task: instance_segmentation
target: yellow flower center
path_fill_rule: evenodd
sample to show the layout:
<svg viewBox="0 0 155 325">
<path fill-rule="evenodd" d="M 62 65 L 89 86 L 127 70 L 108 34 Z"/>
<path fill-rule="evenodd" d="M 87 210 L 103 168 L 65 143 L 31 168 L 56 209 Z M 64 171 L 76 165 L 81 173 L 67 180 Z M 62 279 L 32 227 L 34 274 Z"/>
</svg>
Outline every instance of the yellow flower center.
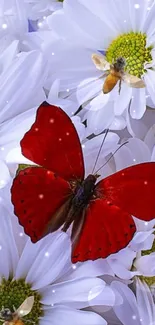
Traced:
<svg viewBox="0 0 155 325">
<path fill-rule="evenodd" d="M 146 34 L 130 32 L 130 33 L 123 34 L 118 37 L 114 40 L 112 42 L 109 46 L 106 53 L 106 57 L 108 62 L 111 63 L 115 62 L 118 57 L 123 57 L 126 61 L 126 65 L 125 70 L 132 75 L 136 76 L 140 78 L 142 77 L 146 70 L 144 68 L 144 63 L 152 61 L 151 51 L 153 47 L 152 46 L 146 47 Z"/>
</svg>

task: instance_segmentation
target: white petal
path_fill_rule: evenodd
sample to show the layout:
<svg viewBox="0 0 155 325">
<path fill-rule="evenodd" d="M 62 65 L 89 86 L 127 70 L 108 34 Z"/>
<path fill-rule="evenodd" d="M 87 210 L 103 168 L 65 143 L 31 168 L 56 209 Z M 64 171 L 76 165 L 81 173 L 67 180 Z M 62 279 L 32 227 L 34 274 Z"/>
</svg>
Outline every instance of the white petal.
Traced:
<svg viewBox="0 0 155 325">
<path fill-rule="evenodd" d="M 124 117 L 120 116 L 117 117 L 116 115 L 113 121 L 110 126 L 109 125 L 110 130 L 121 130 L 125 128 L 126 126 L 126 121 Z"/>
<path fill-rule="evenodd" d="M 144 276 L 155 276 L 155 253 L 151 253 L 150 255 L 143 256 L 135 260 L 134 264 L 137 270 Z M 148 266 L 149 264 L 149 268 Z"/>
<path fill-rule="evenodd" d="M 83 308 L 93 304 L 93 302 L 98 295 L 104 290 L 105 286 L 105 282 L 100 279 L 83 277 L 84 278 L 57 283 L 59 284 L 52 285 L 40 291 L 42 295 L 42 303 L 47 304 L 58 304 L 58 303 L 71 306 L 73 304 L 74 307 L 79 308 Z"/>
<path fill-rule="evenodd" d="M 74 116 L 71 118 L 74 125 L 76 129 L 78 134 L 81 141 L 85 138 L 86 134 L 86 129 L 84 125 L 81 121 L 80 117 L 76 116 Z"/>
<path fill-rule="evenodd" d="M 119 261 L 117 262 L 121 264 L 127 269 L 130 270 L 132 266 L 133 262 L 134 259 L 136 255 L 135 252 L 131 251 L 132 250 L 128 247 L 125 248 L 121 250 L 117 253 L 112 255 L 107 258 L 108 263 L 111 264 L 111 261 L 115 260 Z"/>
<path fill-rule="evenodd" d="M 150 128 L 152 125 L 152 121 L 154 117 L 154 112 L 151 110 L 147 109 L 144 115 L 141 120 L 132 119 L 127 109 L 126 114 L 126 119 L 128 132 L 134 137 L 141 138 L 139 139 L 144 139 L 145 136 L 147 132 L 148 128 Z"/>
<path fill-rule="evenodd" d="M 128 166 L 140 163 L 146 161 L 150 161 L 151 157 L 151 154 L 148 148 L 145 144 L 144 142 L 139 139 L 133 138 L 135 139 L 129 139 L 128 143 L 125 145 L 118 151 L 117 152 L 114 157 L 116 165 L 116 170 L 120 170 Z"/>
<path fill-rule="evenodd" d="M 123 304 L 121 305 L 115 306 L 113 307 L 116 314 L 120 321 L 125 325 L 134 325 L 136 319 L 136 325 L 140 325 L 139 315 L 137 307 L 136 299 L 132 291 L 127 286 L 122 283 L 117 282 L 113 281 L 115 282 L 112 282 L 111 287 L 117 290 L 121 295 L 123 299 Z"/>
<path fill-rule="evenodd" d="M 60 80 L 56 79 L 58 80 L 55 80 L 51 87 L 48 97 L 48 103 L 52 104 L 50 105 L 55 105 L 60 107 L 70 116 L 71 116 L 78 110 L 79 106 L 78 102 L 70 100 L 64 99 L 59 98 L 59 92 L 60 84 Z"/>
<path fill-rule="evenodd" d="M 151 10 L 148 11 L 147 19 L 146 19 L 144 27 L 144 30 L 148 36 L 148 38 L 152 38 L 150 37 L 154 34 L 155 26 L 154 18 L 155 10 L 154 2 L 152 6 L 150 2 L 149 1 L 148 6 L 151 7 Z"/>
<path fill-rule="evenodd" d="M 15 57 L 18 52 L 18 48 L 19 42 L 16 40 L 12 42 L 0 55 L 0 62 L 1 68 L 0 66 L 1 72 L 8 68 L 12 62 L 12 61 Z"/>
<path fill-rule="evenodd" d="M 152 151 L 153 150 L 155 143 L 155 123 L 148 131 L 144 139 L 145 144 L 146 143 L 152 153 Z"/>
<path fill-rule="evenodd" d="M 150 95 L 153 102 L 154 104 L 155 102 L 155 72 L 149 69 L 148 68 L 146 75 L 145 73 L 144 79 L 147 89 L 147 90 Z"/>
<path fill-rule="evenodd" d="M 129 247 L 135 251 L 138 251 L 136 252 L 143 250 L 151 249 L 154 239 L 154 235 L 152 235 L 152 231 L 148 231 L 144 232 L 139 232 L 134 235 L 134 237 L 131 242 L 129 246 Z"/>
<path fill-rule="evenodd" d="M 45 312 L 45 317 L 44 315 L 45 320 L 50 321 L 50 324 L 52 319 L 52 325 L 65 325 L 63 324 L 72 325 L 73 323 L 73 319 L 75 325 L 87 325 L 85 324 L 94 325 L 105 325 L 107 324 L 105 320 L 100 316 L 95 313 L 87 311 L 80 311 L 73 309 L 70 308 L 66 306 L 54 306 L 56 307 L 52 307 L 52 309 Z M 44 325 L 44 319 L 39 322 L 42 325 Z"/>
<path fill-rule="evenodd" d="M 116 115 L 121 115 L 124 111 L 129 105 L 130 100 L 132 95 L 132 88 L 128 87 L 128 85 L 124 83 L 122 85 L 120 94 L 117 94 L 117 95 L 114 105 L 114 111 Z"/>
<path fill-rule="evenodd" d="M 143 325 L 148 324 L 152 324 L 154 323 L 155 315 L 155 308 L 153 298 L 149 288 L 146 283 L 142 283 L 139 279 L 137 279 L 136 284 L 136 291 L 137 303 L 140 317 Z"/>
<path fill-rule="evenodd" d="M 57 279 L 68 270 L 70 263 L 71 250 L 71 246 L 69 238 L 65 233 L 57 232 L 47 236 L 48 237 L 41 240 L 41 247 L 38 254 L 38 250 L 34 248 L 37 252 L 37 256 L 33 261 L 32 265 L 28 271 L 27 278 L 26 276 L 26 281 L 32 283 L 32 289 L 39 289 L 51 283 Z M 33 254 L 33 248 L 32 249 Z"/>
<path fill-rule="evenodd" d="M 9 170 L 6 164 L 1 160 L 0 161 L 0 188 L 2 188 L 10 181 L 11 177 L 10 172 L 9 174 Z"/>
<path fill-rule="evenodd" d="M 146 108 L 146 101 L 145 92 L 145 88 L 141 88 L 143 89 L 132 89 L 132 98 L 131 102 L 130 111 L 131 117 L 135 119 L 139 119 L 144 115 Z"/>
<path fill-rule="evenodd" d="M 6 157 L 6 161 L 8 165 L 11 163 L 26 164 L 35 165 L 37 164 L 35 164 L 31 161 L 24 157 L 21 152 L 21 148 L 19 147 L 17 148 L 15 148 L 10 151 L 9 152 Z"/>
<path fill-rule="evenodd" d="M 104 135 L 102 134 L 97 137 L 93 138 L 94 139 L 89 140 L 82 145 L 83 149 L 84 158 L 85 164 L 86 175 L 92 173 L 92 172 L 96 159 L 98 153 L 102 143 Z M 104 158 L 110 153 L 114 150 L 116 149 L 117 143 L 119 140 L 119 139 L 118 135 L 111 132 L 109 132 L 103 146 L 103 150 L 101 150 L 101 153 L 98 160 L 95 170 L 96 170 L 102 166 L 104 162 Z M 104 169 L 106 168 L 103 168 L 103 172 L 104 174 Z"/>
<path fill-rule="evenodd" d="M 118 259 L 117 261 L 117 255 L 116 258 L 110 259 L 109 262 L 110 266 L 112 269 L 115 275 L 116 275 L 120 278 L 123 279 L 127 279 L 127 280 L 133 277 L 135 275 L 140 273 L 136 271 L 137 272 L 132 272 L 128 270 L 124 264 Z M 133 253 L 130 249 L 129 257 L 131 254 L 131 258 L 133 257 Z M 136 257 L 136 254 L 135 255 Z"/>
<path fill-rule="evenodd" d="M 93 79 L 96 79 L 101 76 L 101 72 L 98 71 L 93 63 L 91 58 L 92 50 L 85 49 L 85 47 L 80 47 L 66 41 L 58 40 L 53 43 L 53 41 L 50 48 L 47 48 L 47 52 L 49 64 L 49 74 L 48 79 L 45 84 L 46 88 L 50 88 L 52 83 L 57 79 L 61 80 L 60 81 L 60 91 L 66 91 L 66 96 L 68 96 L 68 89 L 73 89 L 77 88 L 79 84 L 85 80 L 89 81 Z M 49 53 L 53 53 L 54 54 L 49 56 Z M 62 52 L 63 54 L 63 61 L 62 58 Z M 61 51 L 59 50 L 61 46 Z"/>
<path fill-rule="evenodd" d="M 85 117 L 87 120 L 87 132 L 90 134 L 95 133 L 93 134 L 98 134 L 110 126 L 114 119 L 114 110 L 112 102 L 109 102 L 105 105 L 102 106 L 104 107 L 96 111 L 89 111 L 85 116 Z"/>
<path fill-rule="evenodd" d="M 13 234 L 10 216 L 9 214 L 9 210 L 5 209 L 7 208 L 3 206 L 3 201 L 1 201 L 0 210 L 1 219 L 0 236 L 0 257 L 1 261 L 0 266 L 0 275 L 5 277 L 7 279 L 11 273 L 14 274 L 16 267 L 18 263 L 18 253 L 16 245 Z M 7 205 L 7 201 L 5 199 L 4 204 Z"/>
<path fill-rule="evenodd" d="M 136 218 L 134 216 L 134 220 L 136 224 L 136 227 L 137 231 L 143 231 L 143 232 L 147 231 L 152 230 L 155 225 L 155 219 L 152 220 L 147 222 L 144 221 Z"/>
<path fill-rule="evenodd" d="M 145 1 L 141 2 L 140 0 L 136 0 L 136 4 L 134 0 L 128 0 L 128 8 L 130 16 L 131 22 L 131 29 L 136 32 L 137 31 L 143 31 L 145 21 L 148 13 L 147 9 L 148 5 L 147 1 Z"/>
<path fill-rule="evenodd" d="M 63 281 L 72 280 L 78 279 L 88 275 L 89 273 L 89 277 L 102 276 L 100 275 L 107 274 L 113 276 L 114 276 L 114 274 L 111 269 L 106 259 L 97 259 L 99 260 L 91 261 L 87 261 L 83 263 L 79 263 L 81 262 L 72 265 L 72 269 L 70 273 L 63 277 Z"/>
<path fill-rule="evenodd" d="M 87 78 L 89 79 L 86 79 L 78 85 L 76 92 L 76 97 L 78 101 L 79 105 L 81 105 L 91 100 L 91 104 L 90 107 L 86 105 L 86 109 L 88 109 L 95 110 L 94 106 L 96 105 L 96 101 L 99 101 L 99 103 L 97 103 L 97 107 L 96 110 L 99 109 L 104 106 L 104 105 L 108 100 L 108 96 L 106 95 L 100 94 L 102 89 L 103 81 L 99 79 L 94 80 L 94 78 L 92 81 L 92 78 Z M 94 98 L 96 99 L 93 99 Z"/>
<path fill-rule="evenodd" d="M 18 60 L 14 61 L 10 68 L 3 72 L 0 77 L 1 91 L 0 116 L 0 122 L 4 121 L 32 107 L 31 105 L 34 103 L 34 97 L 35 99 L 35 104 L 39 106 L 40 102 L 40 92 L 42 95 L 42 89 L 43 83 L 45 76 L 45 67 L 43 73 L 43 59 L 41 53 L 38 51 L 34 51 L 29 53 L 24 53 L 24 52 L 20 54 Z M 42 98 L 42 102 L 45 99 L 45 94 Z"/>
<path fill-rule="evenodd" d="M 103 95 L 105 94 L 101 93 L 97 96 L 92 100 L 91 100 L 90 104 L 86 105 L 85 108 L 85 109 L 89 109 L 91 111 L 96 111 L 103 108 L 108 102 L 109 96 L 109 94 Z"/>
</svg>

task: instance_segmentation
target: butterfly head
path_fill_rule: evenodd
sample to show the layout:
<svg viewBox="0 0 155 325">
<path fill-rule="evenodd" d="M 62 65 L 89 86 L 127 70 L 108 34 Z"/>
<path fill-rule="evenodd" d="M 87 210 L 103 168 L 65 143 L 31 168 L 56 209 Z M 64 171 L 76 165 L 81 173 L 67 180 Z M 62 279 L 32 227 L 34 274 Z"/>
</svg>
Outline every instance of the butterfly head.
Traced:
<svg viewBox="0 0 155 325">
<path fill-rule="evenodd" d="M 96 174 L 92 176 L 96 177 L 95 178 L 95 181 L 102 175 Z"/>
</svg>

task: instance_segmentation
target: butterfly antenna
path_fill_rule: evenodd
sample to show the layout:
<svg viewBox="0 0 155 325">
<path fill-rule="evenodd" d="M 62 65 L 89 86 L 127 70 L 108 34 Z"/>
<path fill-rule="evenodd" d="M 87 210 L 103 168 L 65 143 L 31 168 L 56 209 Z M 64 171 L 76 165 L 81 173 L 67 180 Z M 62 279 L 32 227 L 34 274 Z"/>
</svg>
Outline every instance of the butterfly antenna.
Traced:
<svg viewBox="0 0 155 325">
<path fill-rule="evenodd" d="M 107 164 L 116 153 L 120 148 L 129 143 L 128 142 L 127 140 L 126 142 L 125 142 L 119 146 L 109 158 L 106 162 L 107 163 L 105 163 L 94 173 L 96 174 Z"/>
<path fill-rule="evenodd" d="M 109 129 L 106 129 L 105 132 L 105 134 L 102 141 L 99 151 L 97 155 L 95 163 L 93 168 L 92 173 L 93 175 L 96 166 L 97 164 L 97 162 L 99 158 L 102 148 L 106 138 L 109 131 Z"/>
</svg>

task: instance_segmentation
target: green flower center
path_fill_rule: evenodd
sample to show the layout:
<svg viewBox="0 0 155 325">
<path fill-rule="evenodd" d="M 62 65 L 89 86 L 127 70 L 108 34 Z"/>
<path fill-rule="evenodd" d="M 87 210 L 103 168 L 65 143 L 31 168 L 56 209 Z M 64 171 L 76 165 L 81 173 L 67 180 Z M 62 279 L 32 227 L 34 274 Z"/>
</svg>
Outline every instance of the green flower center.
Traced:
<svg viewBox="0 0 155 325">
<path fill-rule="evenodd" d="M 106 57 L 108 62 L 112 64 L 112 63 L 116 61 L 118 57 L 123 57 L 126 61 L 126 65 L 125 70 L 132 75 L 136 76 L 140 78 L 146 71 L 144 68 L 144 63 L 152 61 L 151 51 L 153 47 L 151 46 L 150 46 L 146 48 L 146 34 L 130 32 L 131 33 L 123 34 L 121 35 L 114 40 L 112 42 L 109 46 L 106 53 Z"/>
<path fill-rule="evenodd" d="M 31 285 L 27 284 L 26 284 L 24 279 L 16 280 L 13 281 L 12 279 L 7 280 L 3 279 L 0 285 L 0 310 L 2 310 L 2 307 L 7 308 L 9 308 L 12 313 L 14 311 L 13 306 L 17 309 L 18 309 L 25 299 L 31 296 L 34 296 L 34 304 L 32 309 L 30 313 L 27 315 L 23 317 L 24 321 L 24 325 L 38 324 L 39 322 L 39 316 L 43 316 L 43 312 L 41 302 L 40 304 L 41 297 L 39 293 L 31 289 Z M 1 321 L 0 324 L 4 324 Z"/>
</svg>

